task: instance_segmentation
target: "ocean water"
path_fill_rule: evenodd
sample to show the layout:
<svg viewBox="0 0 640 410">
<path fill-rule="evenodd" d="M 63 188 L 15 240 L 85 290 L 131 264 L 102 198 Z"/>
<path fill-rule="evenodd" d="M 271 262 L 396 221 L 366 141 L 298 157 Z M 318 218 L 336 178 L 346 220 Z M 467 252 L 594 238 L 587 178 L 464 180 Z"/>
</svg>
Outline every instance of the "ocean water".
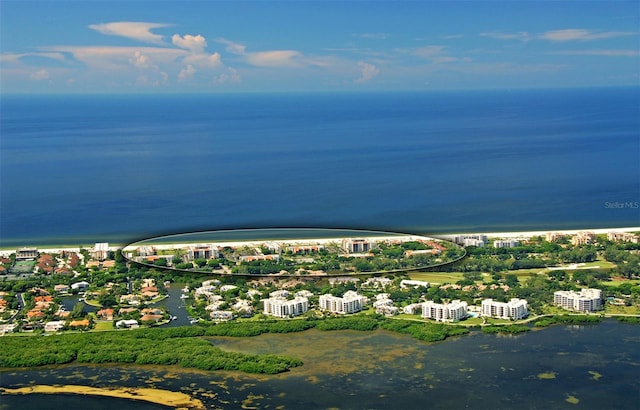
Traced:
<svg viewBox="0 0 640 410">
<path fill-rule="evenodd" d="M 313 227 L 385 230 L 425 234 L 480 231 L 568 229 L 634 226 L 640 225 L 640 100 L 637 87 L 608 89 L 355 94 L 305 94 L 25 96 L 0 97 L 0 246 L 91 243 L 99 241 L 125 243 L 152 236 L 193 231 L 273 227 Z"/>
</svg>

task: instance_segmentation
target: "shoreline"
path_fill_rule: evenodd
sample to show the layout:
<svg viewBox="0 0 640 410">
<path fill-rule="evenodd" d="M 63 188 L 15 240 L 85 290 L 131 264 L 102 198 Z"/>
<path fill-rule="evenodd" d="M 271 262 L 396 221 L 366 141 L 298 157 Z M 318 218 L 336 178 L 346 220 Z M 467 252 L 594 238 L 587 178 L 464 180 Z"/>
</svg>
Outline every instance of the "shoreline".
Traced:
<svg viewBox="0 0 640 410">
<path fill-rule="evenodd" d="M 0 387 L 0 394 L 7 394 L 19 395 L 30 394 L 65 394 L 99 396 L 144 401 L 169 407 L 190 409 L 205 410 L 206 408 L 203 402 L 189 395 L 184 393 L 158 389 L 135 387 L 102 388 L 79 385 L 30 385 L 30 386 L 11 389 L 9 388 Z"/>
<path fill-rule="evenodd" d="M 448 234 L 437 234 L 433 235 L 421 234 L 413 234 L 397 233 L 401 235 L 416 236 L 437 239 L 447 240 L 451 241 L 455 236 L 464 235 L 485 235 L 490 238 L 529 238 L 535 236 L 543 236 L 548 233 L 555 232 L 567 235 L 574 235 L 580 232 L 592 232 L 596 234 L 605 234 L 609 232 L 640 232 L 640 226 L 635 227 L 582 229 L 561 230 L 519 231 L 495 232 L 475 232 Z M 78 246 L 52 245 L 32 246 L 44 253 L 59 253 L 62 251 L 79 252 L 81 248 L 91 250 L 95 245 L 83 244 Z M 138 244 L 147 240 L 143 240 L 130 243 L 125 245 L 117 244 L 109 246 L 110 251 L 124 250 L 130 246 Z M 8 256 L 16 250 L 29 244 L 25 244 L 19 247 L 4 247 L 0 248 L 0 256 Z M 163 247 L 175 246 L 183 244 L 175 243 L 177 244 L 164 244 L 158 246 Z M 245 243 L 254 241 L 240 241 Z M 325 237 L 322 241 L 328 241 Z M 230 241 L 226 244 L 234 243 Z"/>
</svg>

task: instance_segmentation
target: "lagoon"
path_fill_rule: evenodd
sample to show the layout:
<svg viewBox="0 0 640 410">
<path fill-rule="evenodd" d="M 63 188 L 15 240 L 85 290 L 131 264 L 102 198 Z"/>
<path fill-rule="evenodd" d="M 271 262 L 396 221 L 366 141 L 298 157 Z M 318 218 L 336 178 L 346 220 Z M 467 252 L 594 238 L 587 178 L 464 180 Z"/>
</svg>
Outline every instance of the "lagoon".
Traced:
<svg viewBox="0 0 640 410">
<path fill-rule="evenodd" d="M 209 408 L 248 408 L 322 409 L 329 408 L 352 409 L 432 409 L 469 408 L 475 409 L 552 408 L 635 409 L 640 401 L 640 382 L 637 376 L 640 369 L 640 327 L 606 319 L 602 324 L 583 326 L 556 326 L 516 336 L 485 335 L 479 332 L 433 344 L 420 342 L 410 337 L 380 330 L 372 332 L 346 331 L 325 332 L 314 330 L 291 334 L 269 334 L 246 338 L 214 337 L 210 342 L 223 349 L 243 352 L 284 354 L 303 359 L 304 365 L 281 375 L 251 375 L 235 372 L 204 372 L 165 367 L 71 365 L 22 371 L 7 371 L 0 373 L 1 387 L 17 387 L 29 384 L 79 384 L 103 387 L 148 387 L 185 392 L 206 403 Z M 36 408 L 46 403 L 48 408 L 74 408 L 66 405 L 59 407 L 45 395 L 5 396 L 0 397 L 8 409 Z M 94 398 L 83 396 L 85 405 L 91 406 Z"/>
</svg>

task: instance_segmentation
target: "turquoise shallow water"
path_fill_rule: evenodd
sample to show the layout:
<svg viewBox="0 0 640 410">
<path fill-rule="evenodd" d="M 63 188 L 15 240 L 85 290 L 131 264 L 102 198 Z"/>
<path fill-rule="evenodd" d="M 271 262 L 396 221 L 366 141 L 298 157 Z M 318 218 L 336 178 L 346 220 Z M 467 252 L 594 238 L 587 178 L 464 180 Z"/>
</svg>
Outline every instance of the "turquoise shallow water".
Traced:
<svg viewBox="0 0 640 410">
<path fill-rule="evenodd" d="M 502 337 L 477 333 L 433 344 L 418 342 L 411 338 L 383 331 L 369 332 L 346 331 L 324 332 L 315 330 L 287 335 L 264 335 L 252 338 L 215 338 L 211 341 L 222 348 L 246 352 L 288 354 L 301 358 L 306 364 L 285 374 L 273 376 L 260 376 L 223 372 L 183 372 L 175 368 L 116 366 L 75 366 L 1 373 L 1 386 L 8 387 L 30 384 L 86 384 L 98 386 L 140 386 L 187 392 L 204 401 L 211 408 L 241 408 L 249 403 L 260 408 L 311 409 L 337 408 L 346 409 L 444 409 L 459 408 L 482 409 L 564 409 L 635 409 L 640 399 L 640 382 L 637 376 L 640 365 L 640 326 L 627 325 L 608 320 L 601 324 L 588 326 L 558 326 L 517 336 Z M 59 407 L 46 396 L 37 395 L 17 397 L 0 396 L 7 408 L 37 408 L 47 401 L 47 408 L 74 408 L 66 405 Z M 86 397 L 83 403 L 91 406 L 93 398 Z"/>
</svg>

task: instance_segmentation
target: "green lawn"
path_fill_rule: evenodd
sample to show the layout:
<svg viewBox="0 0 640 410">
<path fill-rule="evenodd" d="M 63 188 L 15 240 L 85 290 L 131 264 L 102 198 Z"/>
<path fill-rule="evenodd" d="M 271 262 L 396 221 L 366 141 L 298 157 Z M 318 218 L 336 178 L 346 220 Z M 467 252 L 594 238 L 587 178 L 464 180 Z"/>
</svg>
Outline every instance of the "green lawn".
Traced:
<svg viewBox="0 0 640 410">
<path fill-rule="evenodd" d="M 464 278 L 462 272 L 411 272 L 409 275 L 410 279 L 415 280 L 426 281 L 430 283 L 440 284 L 447 283 L 454 283 Z"/>
<path fill-rule="evenodd" d="M 101 331 L 114 330 L 113 322 L 111 321 L 97 321 L 95 325 L 95 330 L 97 331 Z"/>
<path fill-rule="evenodd" d="M 611 280 L 601 282 L 605 285 L 610 286 L 618 286 L 627 283 L 629 283 L 633 285 L 640 285 L 640 280 L 638 279 L 632 280 L 620 278 L 614 278 Z"/>
</svg>

